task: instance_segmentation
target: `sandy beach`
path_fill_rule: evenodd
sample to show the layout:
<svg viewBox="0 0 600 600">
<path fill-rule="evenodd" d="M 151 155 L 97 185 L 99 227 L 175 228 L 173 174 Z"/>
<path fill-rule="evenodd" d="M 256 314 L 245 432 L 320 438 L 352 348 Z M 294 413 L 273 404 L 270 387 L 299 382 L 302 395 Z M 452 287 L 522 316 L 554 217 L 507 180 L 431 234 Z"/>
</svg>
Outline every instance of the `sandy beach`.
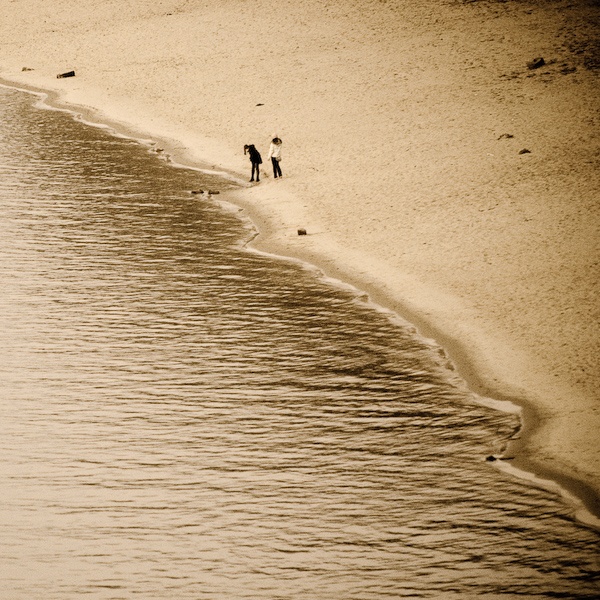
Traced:
<svg viewBox="0 0 600 600">
<path fill-rule="evenodd" d="M 261 232 L 254 244 L 263 250 L 308 260 L 328 273 L 367 291 L 373 300 L 399 313 L 441 344 L 470 386 L 485 397 L 511 400 L 524 408 L 525 435 L 509 449 L 519 467 L 561 479 L 585 496 L 597 515 L 600 505 L 577 482 L 600 494 L 599 250 L 599 84 L 598 5 L 591 0 L 545 2 L 357 0 L 204 1 L 82 0 L 76 4 L 65 0 L 2 0 L 0 78 L 19 87 L 53 92 L 52 101 L 158 142 L 176 161 L 223 171 L 241 185 L 225 197 L 249 213 Z M 276 132 L 283 140 L 283 179 L 275 181 L 266 159 L 270 139 Z M 265 160 L 261 184 L 249 186 L 250 166 L 243 144 L 255 144 Z M 545 63 L 536 69 L 527 64 L 541 56 Z M 57 74 L 72 70 L 76 77 L 57 79 Z M 307 236 L 297 236 L 298 226 L 307 229 Z"/>
</svg>

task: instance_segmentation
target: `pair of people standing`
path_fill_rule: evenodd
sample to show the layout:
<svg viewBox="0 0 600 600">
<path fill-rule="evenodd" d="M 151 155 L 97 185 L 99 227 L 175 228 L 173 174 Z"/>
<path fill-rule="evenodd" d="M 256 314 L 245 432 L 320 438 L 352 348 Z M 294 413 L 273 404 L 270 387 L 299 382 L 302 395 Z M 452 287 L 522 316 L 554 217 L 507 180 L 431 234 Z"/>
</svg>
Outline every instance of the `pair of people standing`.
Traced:
<svg viewBox="0 0 600 600">
<path fill-rule="evenodd" d="M 276 136 L 272 140 L 269 149 L 268 158 L 272 163 L 274 178 L 282 177 L 282 174 L 280 166 L 282 140 Z M 244 154 L 248 153 L 252 166 L 251 178 L 250 181 L 254 181 L 256 176 L 256 182 L 260 181 L 259 174 L 260 164 L 262 164 L 262 158 L 259 152 L 253 144 L 244 146 Z"/>
</svg>

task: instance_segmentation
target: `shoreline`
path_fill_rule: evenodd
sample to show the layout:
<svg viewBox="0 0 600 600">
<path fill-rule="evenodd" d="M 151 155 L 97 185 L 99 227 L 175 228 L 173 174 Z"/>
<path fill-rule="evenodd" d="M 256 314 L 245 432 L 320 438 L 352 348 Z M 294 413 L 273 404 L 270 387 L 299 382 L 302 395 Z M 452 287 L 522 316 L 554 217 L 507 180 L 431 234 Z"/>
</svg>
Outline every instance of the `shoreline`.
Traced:
<svg viewBox="0 0 600 600">
<path fill-rule="evenodd" d="M 473 348 L 468 349 L 461 340 L 453 337 L 425 316 L 417 306 L 401 297 L 396 290 L 386 290 L 382 280 L 364 277 L 367 272 L 378 273 L 380 277 L 401 275 L 388 273 L 385 265 L 368 266 L 363 257 L 358 257 L 355 265 L 351 261 L 339 262 L 339 254 L 346 249 L 333 249 L 335 242 L 326 239 L 324 243 L 308 248 L 301 245 L 305 237 L 299 237 L 290 224 L 292 217 L 307 219 L 300 211 L 284 211 L 286 220 L 283 237 L 276 223 L 281 214 L 275 215 L 251 196 L 261 196 L 261 185 L 248 186 L 241 172 L 217 169 L 215 165 L 195 159 L 192 149 L 181 146 L 177 140 L 162 138 L 133 125 L 112 119 L 106 114 L 90 106 L 75 105 L 64 100 L 59 91 L 12 81 L 0 75 L 0 85 L 39 96 L 42 104 L 49 109 L 67 112 L 91 126 L 104 127 L 119 135 L 132 139 L 149 147 L 160 146 L 163 156 L 174 166 L 215 173 L 236 186 L 223 192 L 217 203 L 232 205 L 245 214 L 257 232 L 245 245 L 250 248 L 284 259 L 298 260 L 315 268 L 324 276 L 351 286 L 367 295 L 370 303 L 390 311 L 414 326 L 419 335 L 431 340 L 443 350 L 445 356 L 452 364 L 451 368 L 480 399 L 482 404 L 491 401 L 495 410 L 507 410 L 498 406 L 504 402 L 512 405 L 519 416 L 520 426 L 517 437 L 509 439 L 494 464 L 495 468 L 560 496 L 573 511 L 576 519 L 588 526 L 600 531 L 600 492 L 583 479 L 549 467 L 527 455 L 528 439 L 541 430 L 541 419 L 534 400 L 528 399 L 526 392 L 520 390 L 508 391 L 501 380 L 498 386 L 492 386 L 478 370 Z M 286 194 L 285 201 L 297 204 L 297 200 Z M 307 237 L 324 235 L 313 231 L 307 232 Z M 278 186 L 282 182 L 267 181 L 269 186 Z"/>
<path fill-rule="evenodd" d="M 566 503 L 571 506 L 577 520 L 600 531 L 600 492 L 582 478 L 570 475 L 563 470 L 551 468 L 534 458 L 527 456 L 528 439 L 542 431 L 542 420 L 534 400 L 528 399 L 526 392 L 511 392 L 496 386 L 491 386 L 477 370 L 476 361 L 471 360 L 474 351 L 465 349 L 462 341 L 444 333 L 442 329 L 419 314 L 418 308 L 405 303 L 398 297 L 384 291 L 375 282 L 367 283 L 358 270 L 350 266 L 337 264 L 324 252 L 290 247 L 270 239 L 271 225 L 261 209 L 239 197 L 236 203 L 247 211 L 258 232 L 249 245 L 259 250 L 279 257 L 298 259 L 315 267 L 325 276 L 345 283 L 366 294 L 372 304 L 389 310 L 413 326 L 419 335 L 432 341 L 441 348 L 454 370 L 470 390 L 478 396 L 480 403 L 496 410 L 514 412 L 519 415 L 520 427 L 515 437 L 505 440 L 505 446 L 496 457 L 495 466 L 504 472 L 561 496 Z M 510 404 L 514 409 L 499 406 L 505 403 Z"/>
<path fill-rule="evenodd" d="M 260 232 L 252 244 L 281 256 L 299 256 L 331 276 L 351 283 L 447 347 L 466 382 L 485 396 L 512 399 L 522 406 L 526 430 L 518 451 L 527 463 L 566 482 L 582 481 L 596 510 L 600 491 L 600 315 L 597 301 L 600 294 L 600 139 L 599 57 L 600 7 L 590 0 L 525 1 L 397 0 L 281 0 L 275 12 L 268 0 L 190 3 L 168 0 L 150 6 L 142 0 L 121 4 L 110 1 L 25 0 L 4 11 L 0 75 L 14 87 L 33 88 L 54 94 L 51 101 L 144 138 L 151 137 L 182 165 L 218 172 L 240 188 L 229 196 L 248 213 Z M 274 132 L 283 140 L 283 179 L 248 187 L 250 165 L 242 146 L 253 142 L 263 155 Z M 307 229 L 308 236 L 296 236 L 298 226 Z M 76 77 L 56 78 L 72 70 Z"/>
</svg>

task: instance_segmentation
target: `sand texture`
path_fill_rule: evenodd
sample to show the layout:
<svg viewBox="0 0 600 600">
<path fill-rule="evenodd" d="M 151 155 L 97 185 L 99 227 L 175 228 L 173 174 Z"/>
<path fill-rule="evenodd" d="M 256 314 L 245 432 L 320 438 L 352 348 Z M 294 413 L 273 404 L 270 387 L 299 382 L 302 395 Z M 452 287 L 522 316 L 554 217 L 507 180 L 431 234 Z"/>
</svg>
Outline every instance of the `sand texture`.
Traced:
<svg viewBox="0 0 600 600">
<path fill-rule="evenodd" d="M 177 159 L 218 167 L 246 184 L 229 196 L 251 213 L 261 232 L 256 244 L 267 250 L 308 259 L 332 275 L 350 281 L 415 323 L 423 333 L 440 341 L 471 386 L 484 395 L 514 400 L 536 412 L 526 412 L 527 435 L 517 454 L 536 468 L 574 476 L 600 491 L 599 267 L 599 6 L 593 1 L 402 0 L 218 0 L 128 0 L 0 0 L 0 78 L 25 86 L 58 91 L 62 101 L 98 111 L 97 117 L 124 124 L 165 144 Z M 269 141 L 275 132 L 283 139 L 283 180 L 274 181 L 266 159 Z M 263 155 L 265 173 L 259 186 L 249 187 L 250 166 L 242 145 L 254 143 Z M 541 56 L 547 64 L 532 70 L 527 63 Z M 58 80 L 56 74 L 74 69 L 77 76 Z M 298 237 L 296 228 L 305 227 L 309 235 Z"/>
</svg>

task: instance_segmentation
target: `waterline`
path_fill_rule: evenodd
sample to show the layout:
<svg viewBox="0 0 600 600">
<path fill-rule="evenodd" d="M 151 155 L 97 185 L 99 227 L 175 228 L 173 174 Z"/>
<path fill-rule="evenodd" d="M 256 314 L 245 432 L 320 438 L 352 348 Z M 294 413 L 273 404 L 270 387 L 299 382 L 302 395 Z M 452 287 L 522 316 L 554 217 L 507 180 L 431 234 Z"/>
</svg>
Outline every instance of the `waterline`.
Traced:
<svg viewBox="0 0 600 600">
<path fill-rule="evenodd" d="M 497 472 L 484 460 L 519 428 L 518 418 L 483 407 L 448 368 L 438 349 L 384 310 L 375 310 L 361 292 L 317 278 L 312 268 L 243 249 L 251 227 L 217 202 L 195 199 L 189 189 L 224 184 L 188 169 L 175 169 L 138 144 L 83 125 L 62 114 L 36 112 L 24 98 L 11 92 L 0 120 L 7 144 L 0 154 L 6 175 L 0 193 L 3 206 L 2 295 L 2 374 L 0 487 L 5 499 L 0 515 L 3 542 L 2 563 L 9 565 L 5 586 L 10 598 L 126 597 L 303 598 L 467 597 L 477 595 L 548 597 L 559 588 L 573 597 L 586 597 L 597 580 L 597 535 L 575 523 L 558 497 Z"/>
</svg>

